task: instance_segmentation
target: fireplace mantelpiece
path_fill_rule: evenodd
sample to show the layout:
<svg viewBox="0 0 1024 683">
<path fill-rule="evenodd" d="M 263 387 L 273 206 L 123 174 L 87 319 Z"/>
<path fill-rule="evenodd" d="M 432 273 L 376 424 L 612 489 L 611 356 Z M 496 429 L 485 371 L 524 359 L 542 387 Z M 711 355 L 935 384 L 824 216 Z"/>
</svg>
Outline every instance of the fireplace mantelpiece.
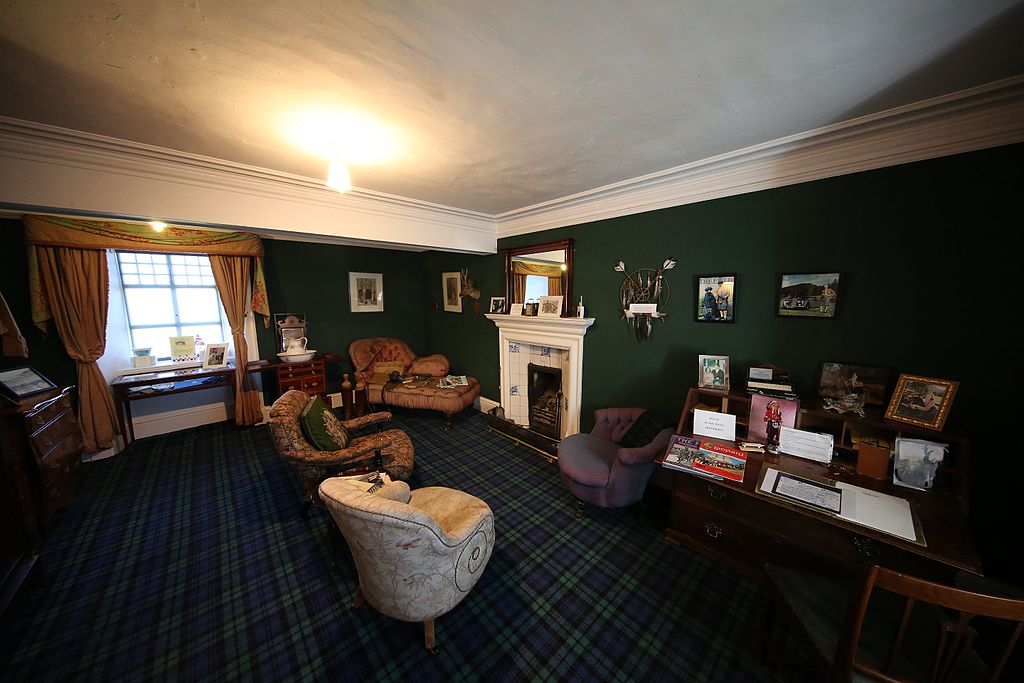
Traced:
<svg viewBox="0 0 1024 683">
<path fill-rule="evenodd" d="M 595 318 L 562 318 L 531 316 L 513 316 L 505 314 L 486 314 L 487 318 L 496 324 L 499 334 L 499 355 L 501 366 L 500 382 L 501 390 L 500 402 L 504 407 L 511 404 L 510 389 L 512 385 L 510 374 L 509 343 L 563 349 L 568 355 L 568 361 L 562 376 L 564 408 L 560 439 L 579 432 L 582 385 L 584 337 L 589 327 L 595 322 Z"/>
</svg>

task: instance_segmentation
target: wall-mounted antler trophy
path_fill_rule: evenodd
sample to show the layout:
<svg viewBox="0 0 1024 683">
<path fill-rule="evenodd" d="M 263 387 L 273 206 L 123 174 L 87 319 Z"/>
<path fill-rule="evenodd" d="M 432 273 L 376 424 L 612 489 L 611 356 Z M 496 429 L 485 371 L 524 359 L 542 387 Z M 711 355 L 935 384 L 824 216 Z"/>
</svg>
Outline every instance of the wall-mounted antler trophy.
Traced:
<svg viewBox="0 0 1024 683">
<path fill-rule="evenodd" d="M 481 294 L 480 289 L 476 287 L 472 279 L 469 278 L 468 274 L 468 270 L 464 269 L 461 272 L 461 283 L 460 296 L 466 296 L 479 301 Z"/>
</svg>

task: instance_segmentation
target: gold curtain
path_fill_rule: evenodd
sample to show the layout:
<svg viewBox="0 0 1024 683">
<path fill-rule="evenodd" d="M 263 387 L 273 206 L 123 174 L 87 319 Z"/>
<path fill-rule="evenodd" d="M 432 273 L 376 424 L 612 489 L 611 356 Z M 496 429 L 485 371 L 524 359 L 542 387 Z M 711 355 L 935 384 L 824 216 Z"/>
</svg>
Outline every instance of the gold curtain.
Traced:
<svg viewBox="0 0 1024 683">
<path fill-rule="evenodd" d="M 109 249 L 122 249 L 139 251 L 212 254 L 255 258 L 252 288 L 252 309 L 264 317 L 264 325 L 269 327 L 269 309 L 262 265 L 263 249 L 259 236 L 239 231 L 216 231 L 169 226 L 158 234 L 147 225 L 110 221 L 70 219 L 59 216 L 24 216 L 25 240 L 28 247 L 30 291 L 33 323 L 46 332 L 46 321 L 51 318 L 50 305 L 40 283 L 38 247 L 65 247 L 96 250 Z"/>
<path fill-rule="evenodd" d="M 548 277 L 548 296 L 562 295 L 562 280 L 561 276 L 556 277 Z"/>
<path fill-rule="evenodd" d="M 209 256 L 213 274 L 231 329 L 235 355 L 235 404 L 234 413 L 235 423 L 239 425 L 251 425 L 259 422 L 263 419 L 260 401 L 246 368 L 248 362 L 246 341 L 244 335 L 244 320 L 248 310 L 246 296 L 250 281 L 250 260 L 246 257 L 215 255 Z"/>
<path fill-rule="evenodd" d="M 0 295 L 0 337 L 2 337 L 2 352 L 3 356 L 28 358 L 27 344 L 1 292 Z"/>
<path fill-rule="evenodd" d="M 533 263 L 513 260 L 512 263 L 512 271 L 514 274 L 529 275 L 538 275 L 550 277 L 561 277 L 563 272 L 559 265 Z"/>
<path fill-rule="evenodd" d="M 509 303 L 525 303 L 525 296 L 527 275 L 517 273 L 513 273 L 513 301 Z"/>
<path fill-rule="evenodd" d="M 104 353 L 108 305 L 108 276 L 105 253 L 101 250 L 60 247 L 36 247 L 42 291 L 49 303 L 56 326 L 67 353 L 76 363 L 79 398 L 79 420 L 82 431 L 85 452 L 93 452 L 111 446 L 114 436 L 119 432 L 114 405 L 104 377 L 95 361 Z"/>
</svg>

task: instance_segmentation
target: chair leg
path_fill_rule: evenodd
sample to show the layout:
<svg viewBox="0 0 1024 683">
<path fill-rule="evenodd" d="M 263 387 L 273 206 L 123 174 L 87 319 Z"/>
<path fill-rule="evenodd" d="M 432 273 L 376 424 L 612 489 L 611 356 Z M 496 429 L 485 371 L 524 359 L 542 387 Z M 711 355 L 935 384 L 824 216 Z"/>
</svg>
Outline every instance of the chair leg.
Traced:
<svg viewBox="0 0 1024 683">
<path fill-rule="evenodd" d="M 454 425 L 454 414 L 450 412 L 445 412 L 445 421 L 443 427 L 443 431 L 447 432 L 451 430 Z"/>
<path fill-rule="evenodd" d="M 439 652 L 435 642 L 435 621 L 433 618 L 423 622 L 424 630 L 424 641 L 426 649 L 432 654 L 436 656 Z"/>
<path fill-rule="evenodd" d="M 582 519 L 585 507 L 585 503 L 581 500 L 577 499 L 576 502 L 576 511 L 575 515 L 576 519 Z"/>
</svg>

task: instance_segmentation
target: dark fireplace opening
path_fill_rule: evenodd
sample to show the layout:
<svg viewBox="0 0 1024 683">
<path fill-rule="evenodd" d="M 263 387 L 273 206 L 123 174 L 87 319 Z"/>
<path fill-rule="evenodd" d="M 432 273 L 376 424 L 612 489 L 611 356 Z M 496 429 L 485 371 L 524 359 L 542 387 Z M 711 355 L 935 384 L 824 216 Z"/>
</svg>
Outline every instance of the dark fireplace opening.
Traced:
<svg viewBox="0 0 1024 683">
<path fill-rule="evenodd" d="M 561 407 L 563 395 L 561 389 L 561 369 L 529 364 L 528 369 L 528 397 L 529 411 L 528 416 L 530 429 L 540 434 L 556 440 L 560 438 Z"/>
</svg>

